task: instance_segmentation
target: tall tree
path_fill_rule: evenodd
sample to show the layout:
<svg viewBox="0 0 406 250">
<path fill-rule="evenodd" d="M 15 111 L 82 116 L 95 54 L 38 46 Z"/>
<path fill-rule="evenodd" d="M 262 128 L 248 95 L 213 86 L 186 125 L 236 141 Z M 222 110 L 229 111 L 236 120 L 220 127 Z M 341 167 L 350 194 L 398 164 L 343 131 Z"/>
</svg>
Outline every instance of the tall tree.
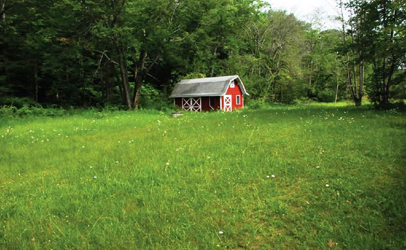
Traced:
<svg viewBox="0 0 406 250">
<path fill-rule="evenodd" d="M 377 103 L 379 106 L 384 107 L 388 106 L 392 94 L 391 89 L 394 85 L 400 82 L 404 74 L 400 74 L 401 65 L 406 56 L 406 49 L 404 45 L 404 31 L 406 27 L 405 15 L 406 9 L 406 4 L 404 1 L 390 0 L 374 0 L 370 1 L 360 0 L 354 0 L 347 3 L 347 8 L 351 9 L 353 14 L 350 19 L 350 22 L 354 23 L 353 29 L 350 34 L 356 36 L 354 40 L 353 45 L 359 53 L 357 60 L 360 66 L 360 76 L 364 73 L 363 66 L 366 61 L 372 64 L 373 73 L 370 79 L 371 82 L 368 87 L 369 96 L 373 102 Z"/>
<path fill-rule="evenodd" d="M 304 36 L 306 28 L 303 22 L 296 19 L 293 15 L 289 15 L 284 12 L 270 10 L 266 13 L 258 12 L 256 17 L 246 26 L 245 31 L 248 47 L 250 54 L 244 56 L 244 60 L 248 62 L 249 67 L 247 75 L 255 81 L 253 95 L 257 97 L 260 96 L 265 100 L 278 101 L 292 101 L 295 97 L 296 80 L 301 76 L 301 70 L 300 66 L 302 55 L 302 49 L 305 41 Z"/>
<path fill-rule="evenodd" d="M 346 68 L 347 88 L 349 91 L 350 95 L 356 106 L 361 106 L 364 92 L 364 78 L 365 51 L 363 45 L 366 40 L 365 37 L 365 33 L 361 32 L 360 27 L 366 24 L 365 13 L 363 13 L 362 8 L 358 8 L 351 2 L 346 4 L 346 7 L 351 9 L 353 16 L 347 23 L 344 18 L 344 4 L 342 0 L 340 0 L 339 5 L 341 14 L 342 30 L 342 43 L 340 51 L 344 58 L 344 63 Z M 357 0 L 360 5 L 366 2 L 363 0 L 359 1 Z"/>
</svg>

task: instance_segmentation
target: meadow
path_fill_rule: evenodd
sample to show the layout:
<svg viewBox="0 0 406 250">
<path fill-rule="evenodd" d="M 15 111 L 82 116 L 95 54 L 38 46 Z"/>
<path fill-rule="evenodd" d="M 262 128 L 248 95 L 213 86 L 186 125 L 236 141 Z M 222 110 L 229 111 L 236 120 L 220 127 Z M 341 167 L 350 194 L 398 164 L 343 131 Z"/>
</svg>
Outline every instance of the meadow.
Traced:
<svg viewBox="0 0 406 250">
<path fill-rule="evenodd" d="M 181 117 L 173 118 L 167 112 L 149 111 L 125 112 L 102 112 L 90 111 L 57 117 L 0 118 L 0 249 L 406 249 L 406 113 L 397 110 L 377 111 L 367 106 L 359 108 L 343 105 L 275 106 L 254 110 L 247 109 L 231 113 L 186 113 Z"/>
</svg>

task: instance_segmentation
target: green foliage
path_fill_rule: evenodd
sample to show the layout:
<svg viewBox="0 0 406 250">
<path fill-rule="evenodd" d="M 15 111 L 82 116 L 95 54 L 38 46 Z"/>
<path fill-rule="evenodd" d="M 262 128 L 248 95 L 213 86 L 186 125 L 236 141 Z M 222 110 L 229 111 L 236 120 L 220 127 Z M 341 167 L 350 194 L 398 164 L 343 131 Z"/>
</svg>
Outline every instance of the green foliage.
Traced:
<svg viewBox="0 0 406 250">
<path fill-rule="evenodd" d="M 182 77 L 181 81 L 182 80 L 187 79 L 204 78 L 206 77 L 206 75 L 198 72 L 197 72 L 190 72 L 192 73 L 188 73 L 186 76 Z"/>
<path fill-rule="evenodd" d="M 112 249 L 229 249 L 233 248 L 262 249 L 329 249 L 330 241 L 338 249 L 405 249 L 405 181 L 406 148 L 405 113 L 398 110 L 378 111 L 366 107 L 356 108 L 340 103 L 296 106 L 278 104 L 255 110 L 248 109 L 231 113 L 197 113 L 185 112 L 182 117 L 174 118 L 164 112 L 141 110 L 134 112 L 116 111 L 80 110 L 70 116 L 9 119 L 0 116 L 0 219 L 0 249 Z M 239 130 L 235 133 L 229 133 L 232 127 Z"/>
<path fill-rule="evenodd" d="M 165 108 L 167 98 L 175 83 L 182 79 L 206 76 L 235 75 L 241 76 L 252 98 L 272 102 L 291 103 L 298 99 L 303 98 L 332 102 L 332 91 L 341 100 L 347 99 L 352 86 L 360 86 L 358 78 L 361 64 L 365 70 L 365 83 L 370 100 L 377 102 L 386 102 L 393 97 L 399 99 L 404 98 L 402 83 L 404 79 L 405 49 L 404 33 L 405 7 L 403 1 L 350 1 L 347 7 L 354 11 L 347 30 L 342 34 L 336 30 L 320 30 L 314 25 L 298 20 L 294 15 L 274 10 L 264 1 L 242 0 L 183 0 L 118 0 L 114 1 L 32 0 L 1 1 L 0 13 L 0 105 L 11 104 L 6 98 L 35 100 L 13 104 L 20 108 L 25 104 L 56 105 L 66 107 L 93 107 L 116 106 L 120 109 L 124 106 L 128 109 L 139 107 Z M 143 101 L 140 93 L 156 89 L 163 99 L 158 103 L 156 99 Z M 353 85 L 347 83 L 347 70 L 349 69 Z"/>
<path fill-rule="evenodd" d="M 21 108 L 24 106 L 39 106 L 39 104 L 32 99 L 27 97 L 20 98 L 16 97 L 2 97 L 4 98 L 0 98 L 0 106 L 13 106 L 17 108 Z"/>
<path fill-rule="evenodd" d="M 18 109 L 14 106 L 4 106 L 0 107 L 0 117 L 5 118 L 10 118 L 14 117 L 16 112 L 17 112 Z"/>
<path fill-rule="evenodd" d="M 375 0 L 371 1 L 349 1 L 347 7 L 354 11 L 350 21 L 352 28 L 348 33 L 352 36 L 353 43 L 348 48 L 358 52 L 356 59 L 359 62 L 367 61 L 371 66 L 373 71 L 367 78 L 369 82 L 367 89 L 370 100 L 382 108 L 390 107 L 390 99 L 395 95 L 396 85 L 400 84 L 404 78 L 404 63 L 406 59 L 405 33 L 406 27 L 406 5 L 404 1 L 392 1 Z M 402 77 L 396 78 L 401 75 Z"/>
<path fill-rule="evenodd" d="M 335 98 L 335 92 L 333 90 L 327 89 L 319 92 L 317 96 L 318 101 L 323 102 L 334 102 Z"/>
<path fill-rule="evenodd" d="M 301 105 L 305 104 L 305 105 L 314 103 L 314 100 L 311 99 L 307 97 L 301 97 L 301 98 L 294 100 L 294 102 L 293 103 L 297 105 Z"/>
<path fill-rule="evenodd" d="M 39 106 L 36 106 L 24 105 L 20 108 L 11 105 L 9 106 L 5 105 L 1 107 L 0 108 L 0 116 L 3 117 L 7 118 L 26 117 L 50 117 L 63 116 L 67 114 L 68 112 L 67 110 L 60 108 L 43 108 Z"/>
<path fill-rule="evenodd" d="M 264 100 L 259 99 L 245 98 L 245 105 L 247 108 L 256 110 L 257 109 L 265 108 L 267 105 Z"/>
<path fill-rule="evenodd" d="M 167 95 L 161 93 L 156 89 L 150 85 L 143 85 L 141 89 L 141 95 L 142 97 L 140 105 L 141 108 L 146 109 L 164 110 L 170 107 L 170 102 L 174 100 L 170 100 Z"/>
</svg>

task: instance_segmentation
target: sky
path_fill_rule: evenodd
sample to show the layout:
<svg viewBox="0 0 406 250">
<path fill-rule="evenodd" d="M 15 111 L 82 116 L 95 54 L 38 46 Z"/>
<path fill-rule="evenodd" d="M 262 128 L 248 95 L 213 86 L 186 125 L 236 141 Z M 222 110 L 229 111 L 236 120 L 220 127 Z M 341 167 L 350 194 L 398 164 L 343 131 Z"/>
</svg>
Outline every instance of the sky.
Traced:
<svg viewBox="0 0 406 250">
<path fill-rule="evenodd" d="M 334 21 L 334 17 L 339 15 L 339 8 L 338 8 L 335 0 L 265 0 L 271 4 L 271 9 L 281 10 L 285 10 L 289 13 L 293 13 L 298 19 L 309 22 L 313 23 L 312 21 L 316 16 L 319 18 L 322 25 L 321 29 L 340 28 L 340 24 L 338 21 Z"/>
</svg>

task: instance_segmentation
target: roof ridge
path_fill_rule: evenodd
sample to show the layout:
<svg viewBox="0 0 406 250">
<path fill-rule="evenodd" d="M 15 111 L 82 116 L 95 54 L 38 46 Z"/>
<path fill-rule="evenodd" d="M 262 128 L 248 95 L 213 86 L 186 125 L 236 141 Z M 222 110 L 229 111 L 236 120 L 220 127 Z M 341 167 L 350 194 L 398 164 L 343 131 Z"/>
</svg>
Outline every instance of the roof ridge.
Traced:
<svg viewBox="0 0 406 250">
<path fill-rule="evenodd" d="M 186 80 L 189 81 L 194 80 L 207 79 L 222 78 L 233 77 L 238 77 L 238 75 L 229 75 L 225 76 L 221 76 L 211 77 L 207 77 L 193 78 L 183 79 L 179 82 L 186 81 Z"/>
</svg>

